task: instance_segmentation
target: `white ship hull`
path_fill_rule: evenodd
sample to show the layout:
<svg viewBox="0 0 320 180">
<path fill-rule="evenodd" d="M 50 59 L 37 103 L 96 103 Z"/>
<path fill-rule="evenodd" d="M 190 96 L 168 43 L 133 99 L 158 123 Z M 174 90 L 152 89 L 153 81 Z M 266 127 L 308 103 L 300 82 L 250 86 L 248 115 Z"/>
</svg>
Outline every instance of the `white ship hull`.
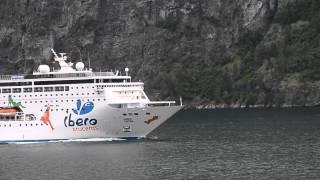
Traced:
<svg viewBox="0 0 320 180">
<path fill-rule="evenodd" d="M 168 119 L 174 114 L 181 109 L 181 106 L 166 106 L 137 108 L 120 108 L 122 109 L 113 108 L 108 105 L 97 105 L 92 112 L 82 115 L 78 115 L 73 112 L 72 108 L 61 111 L 55 111 L 53 107 L 49 117 L 52 128 L 51 128 L 50 124 L 45 124 L 41 119 L 46 108 L 45 107 L 35 115 L 37 120 L 33 121 L 2 121 L 0 124 L 1 125 L 0 142 L 4 143 L 9 142 L 38 141 L 63 140 L 88 139 L 95 138 L 106 138 L 137 139 L 144 138 L 152 131 Z"/>
<path fill-rule="evenodd" d="M 92 72 L 91 69 L 84 69 L 84 64 L 81 62 L 77 63 L 75 70 L 72 66 L 74 64 L 65 62 L 67 58 L 62 52 L 60 57 L 52 50 L 55 56 L 55 60 L 59 62 L 61 69 L 57 71 L 51 71 L 47 65 L 40 65 L 38 71 L 30 75 L 17 76 L 15 75 L 0 75 L 0 142 L 42 141 L 87 139 L 98 138 L 144 138 L 152 131 L 182 108 L 182 106 L 172 106 L 176 102 L 168 101 L 164 101 L 154 102 L 150 101 L 144 92 L 144 84 L 140 82 L 131 82 L 131 78 L 128 74 L 128 68 L 126 68 L 126 76 L 120 76 L 111 72 Z"/>
</svg>

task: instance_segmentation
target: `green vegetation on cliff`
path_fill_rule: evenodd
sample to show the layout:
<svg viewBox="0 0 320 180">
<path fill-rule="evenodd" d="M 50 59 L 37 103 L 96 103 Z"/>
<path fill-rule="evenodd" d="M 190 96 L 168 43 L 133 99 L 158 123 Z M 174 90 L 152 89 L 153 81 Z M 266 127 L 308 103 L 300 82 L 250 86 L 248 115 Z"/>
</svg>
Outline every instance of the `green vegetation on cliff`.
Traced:
<svg viewBox="0 0 320 180">
<path fill-rule="evenodd" d="M 49 48 L 53 47 L 58 51 L 64 51 L 68 53 L 73 61 L 90 59 L 92 67 L 98 70 L 122 69 L 127 66 L 131 69 L 131 74 L 135 80 L 143 80 L 146 84 L 146 91 L 150 94 L 152 99 L 176 99 L 180 96 L 184 97 L 184 102 L 191 106 L 208 106 L 213 105 L 236 106 L 250 106 L 254 105 L 271 106 L 298 105 L 317 105 L 320 99 L 320 1 L 314 0 L 288 0 L 284 1 L 274 0 L 253 1 L 249 0 L 230 1 L 210 0 L 192 1 L 168 0 L 139 0 L 135 1 L 125 0 L 121 1 L 115 0 L 70 1 L 64 0 L 49 1 L 17 0 L 5 0 L 0 2 L 0 52 L 1 64 L 0 69 L 2 73 L 20 73 L 30 71 L 40 63 L 47 62 L 50 58 Z"/>
</svg>

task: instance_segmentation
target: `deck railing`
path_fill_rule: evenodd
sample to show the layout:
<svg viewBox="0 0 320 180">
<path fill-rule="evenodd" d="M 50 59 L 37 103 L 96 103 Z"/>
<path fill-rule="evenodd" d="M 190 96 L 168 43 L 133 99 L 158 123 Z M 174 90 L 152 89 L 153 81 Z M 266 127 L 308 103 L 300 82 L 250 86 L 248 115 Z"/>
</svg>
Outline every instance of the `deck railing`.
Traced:
<svg viewBox="0 0 320 180">
<path fill-rule="evenodd" d="M 116 75 L 112 72 L 77 72 L 75 73 L 60 73 L 36 74 L 30 74 L 12 75 L 0 75 L 0 80 L 15 80 L 28 79 L 53 78 L 59 78 L 78 77 L 86 77 L 105 76 L 114 76 Z"/>
</svg>

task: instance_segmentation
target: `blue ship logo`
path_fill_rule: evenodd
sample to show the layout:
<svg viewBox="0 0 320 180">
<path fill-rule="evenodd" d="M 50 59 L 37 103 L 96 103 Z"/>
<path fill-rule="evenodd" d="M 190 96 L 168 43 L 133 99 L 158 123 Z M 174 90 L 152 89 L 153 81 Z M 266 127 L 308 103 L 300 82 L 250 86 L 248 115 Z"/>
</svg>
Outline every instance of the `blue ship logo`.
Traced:
<svg viewBox="0 0 320 180">
<path fill-rule="evenodd" d="M 77 109 L 72 108 L 74 109 L 72 109 L 74 113 L 78 115 L 82 115 L 90 113 L 93 109 L 94 107 L 94 103 L 90 101 L 86 102 L 82 104 L 81 100 L 79 99 L 78 99 L 76 104 L 77 108 Z"/>
</svg>

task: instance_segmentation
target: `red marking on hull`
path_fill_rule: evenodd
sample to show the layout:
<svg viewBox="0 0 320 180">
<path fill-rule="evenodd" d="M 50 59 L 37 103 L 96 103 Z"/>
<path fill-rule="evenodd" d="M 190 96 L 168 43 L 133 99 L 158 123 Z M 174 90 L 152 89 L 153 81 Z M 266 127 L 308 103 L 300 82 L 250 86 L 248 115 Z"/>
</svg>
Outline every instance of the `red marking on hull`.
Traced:
<svg viewBox="0 0 320 180">
<path fill-rule="evenodd" d="M 144 123 L 149 124 L 154 121 L 159 119 L 159 116 L 153 116 L 153 117 L 145 121 L 144 122 Z"/>
</svg>

